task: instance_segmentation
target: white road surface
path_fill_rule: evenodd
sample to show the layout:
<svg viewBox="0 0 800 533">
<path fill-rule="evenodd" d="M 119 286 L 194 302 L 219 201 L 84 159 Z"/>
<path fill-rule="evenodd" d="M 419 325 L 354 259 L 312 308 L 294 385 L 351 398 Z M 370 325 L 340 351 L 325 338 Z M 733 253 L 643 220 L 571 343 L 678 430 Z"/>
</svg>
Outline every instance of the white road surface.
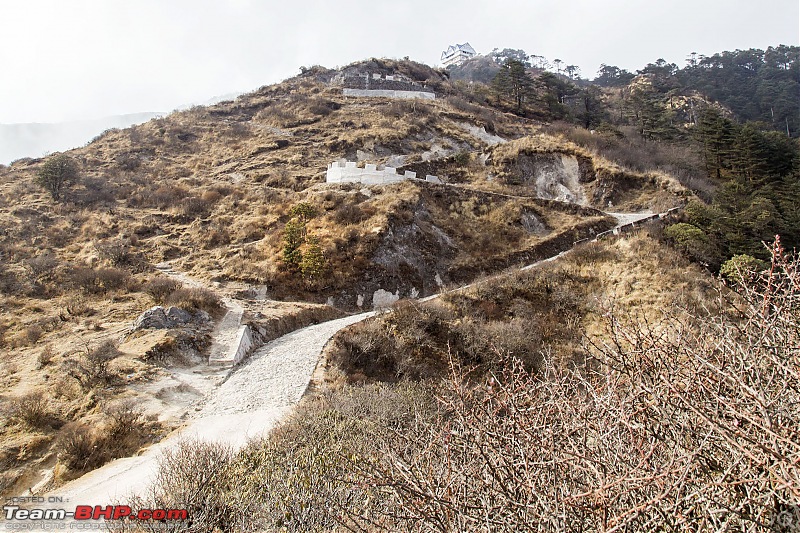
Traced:
<svg viewBox="0 0 800 533">
<path fill-rule="evenodd" d="M 45 495 L 62 497 L 71 504 L 106 505 L 120 502 L 130 495 L 144 493 L 156 474 L 159 456 L 163 451 L 187 439 L 223 443 L 239 449 L 251 438 L 264 435 L 274 428 L 300 399 L 306 390 L 325 344 L 341 329 L 376 314 L 368 312 L 326 322 L 298 330 L 273 341 L 257 350 L 246 363 L 233 369 L 227 380 L 214 391 L 194 418 L 162 441 L 149 447 L 138 456 L 116 460 Z M 649 217 L 653 213 L 608 213 L 618 219 L 618 227 Z M 535 264 L 555 259 L 563 253 Z"/>
<path fill-rule="evenodd" d="M 116 460 L 45 495 L 62 497 L 70 505 L 105 505 L 122 502 L 128 495 L 144 493 L 157 472 L 159 455 L 165 450 L 187 439 L 223 443 L 239 449 L 251 438 L 265 435 L 280 421 L 301 398 L 307 388 L 324 346 L 338 330 L 374 315 L 370 312 L 330 321 L 298 330 L 273 341 L 258 349 L 247 362 L 234 370 L 226 381 L 211 395 L 201 411 L 185 426 L 160 442 L 149 447 L 141 455 Z"/>
</svg>

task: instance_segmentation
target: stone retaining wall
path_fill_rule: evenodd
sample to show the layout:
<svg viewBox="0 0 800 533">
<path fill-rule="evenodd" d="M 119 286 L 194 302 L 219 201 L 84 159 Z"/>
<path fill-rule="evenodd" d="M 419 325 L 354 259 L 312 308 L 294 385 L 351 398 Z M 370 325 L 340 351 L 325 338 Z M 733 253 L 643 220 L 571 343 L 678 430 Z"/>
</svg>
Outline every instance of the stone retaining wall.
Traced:
<svg viewBox="0 0 800 533">
<path fill-rule="evenodd" d="M 435 99 L 435 93 L 431 92 L 400 90 L 373 90 L 359 89 L 343 88 L 343 95 L 347 96 L 364 97 L 380 97 L 402 99 Z"/>
<path fill-rule="evenodd" d="M 339 161 L 331 163 L 328 167 L 326 175 L 326 182 L 331 183 L 361 183 L 367 185 L 377 185 L 395 183 L 410 179 L 418 179 L 415 172 L 406 171 L 402 174 L 398 173 L 395 167 L 387 167 L 379 168 L 374 164 L 366 164 L 363 168 L 359 168 L 355 162 L 343 162 Z M 435 183 L 442 183 L 437 176 L 427 175 L 424 181 Z"/>
<path fill-rule="evenodd" d="M 251 350 L 255 347 L 252 337 L 251 331 L 249 326 L 243 325 L 238 330 L 235 342 L 231 348 L 228 358 L 234 365 L 237 365 L 245 359 Z"/>
</svg>

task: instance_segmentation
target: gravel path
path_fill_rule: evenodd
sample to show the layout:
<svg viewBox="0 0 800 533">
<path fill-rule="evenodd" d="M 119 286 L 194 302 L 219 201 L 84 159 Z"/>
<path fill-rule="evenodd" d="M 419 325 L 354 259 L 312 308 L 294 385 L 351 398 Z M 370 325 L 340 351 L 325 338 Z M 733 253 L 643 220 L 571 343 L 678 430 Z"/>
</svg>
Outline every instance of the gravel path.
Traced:
<svg viewBox="0 0 800 533">
<path fill-rule="evenodd" d="M 607 212 L 607 214 L 616 218 L 618 222 L 618 227 L 619 227 L 642 220 L 649 217 L 655 213 L 648 211 L 644 212 L 634 213 L 623 213 Z"/>
<path fill-rule="evenodd" d="M 243 306 L 233 298 L 224 297 L 220 299 L 227 311 L 223 318 L 215 327 L 211 334 L 212 340 L 209 357 L 209 361 L 214 364 L 232 364 L 230 357 L 230 351 L 236 340 L 244 310 Z M 173 270 L 169 261 L 155 265 L 157 269 L 165 275 L 190 287 L 207 289 L 204 284 L 182 273 Z"/>
<path fill-rule="evenodd" d="M 227 413 L 245 413 L 267 408 L 290 406 L 298 402 L 305 392 L 322 350 L 329 339 L 342 328 L 374 315 L 373 311 L 329 321 L 292 332 L 269 343 L 255 351 L 244 364 L 237 368 L 207 402 L 200 416 L 204 417 Z"/>
<path fill-rule="evenodd" d="M 211 335 L 213 340 L 209 356 L 209 362 L 213 364 L 218 362 L 232 364 L 230 358 L 230 354 L 232 347 L 236 341 L 237 336 L 244 310 L 243 306 L 233 299 L 229 298 L 222 298 L 222 302 L 227 310 L 226 314 L 223 318 L 217 325 Z"/>
<path fill-rule="evenodd" d="M 281 420 L 300 399 L 307 388 L 324 346 L 337 331 L 347 326 L 373 316 L 373 311 L 330 321 L 300 329 L 273 341 L 257 350 L 246 363 L 236 369 L 222 385 L 212 394 L 200 412 L 184 427 L 146 450 L 138 456 L 116 460 L 44 496 L 60 496 L 73 504 L 107 505 L 131 495 L 144 493 L 157 472 L 158 458 L 164 450 L 176 446 L 186 438 L 226 444 L 234 448 L 241 448 L 251 438 L 265 435 Z"/>
<path fill-rule="evenodd" d="M 116 460 L 44 496 L 60 496 L 75 504 L 105 505 L 119 501 L 127 495 L 144 493 L 156 472 L 161 452 L 188 438 L 227 444 L 240 449 L 251 438 L 266 434 L 282 419 L 301 398 L 308 386 L 324 346 L 336 332 L 347 326 L 373 316 L 376 312 L 367 312 L 321 323 L 292 332 L 269 343 L 257 350 L 246 363 L 234 369 L 227 379 L 208 398 L 203 406 L 186 426 L 146 450 L 139 456 Z M 241 316 L 229 301 L 229 316 L 222 320 L 228 324 L 217 329 L 225 332 L 237 326 Z M 609 213 L 617 218 L 620 226 L 650 215 Z M 170 270 L 166 267 L 160 269 L 171 276 L 197 287 L 197 282 Z M 219 344 L 224 347 L 228 341 L 226 335 L 218 335 Z M 536 264 L 552 260 L 566 253 L 566 251 Z M 422 299 L 429 300 L 439 295 Z"/>
</svg>

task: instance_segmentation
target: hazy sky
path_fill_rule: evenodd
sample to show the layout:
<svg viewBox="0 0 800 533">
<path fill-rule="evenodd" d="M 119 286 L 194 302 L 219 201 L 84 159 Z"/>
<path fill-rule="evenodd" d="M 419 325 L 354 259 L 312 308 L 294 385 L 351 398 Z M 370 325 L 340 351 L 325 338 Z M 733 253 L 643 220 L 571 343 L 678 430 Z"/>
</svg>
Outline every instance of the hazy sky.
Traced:
<svg viewBox="0 0 800 533">
<path fill-rule="evenodd" d="M 601 62 L 635 70 L 661 57 L 682 66 L 690 51 L 711 55 L 717 51 L 800 43 L 800 9 L 798 0 L 517 0 L 513 1 L 361 0 L 0 0 L 0 123 L 69 120 L 143 111 L 163 111 L 233 92 L 251 90 L 296 74 L 301 65 L 341 66 L 368 57 L 405 57 L 435 65 L 447 44 L 469 42 L 481 53 L 508 46 L 580 66 L 584 77 L 594 77 Z"/>
</svg>

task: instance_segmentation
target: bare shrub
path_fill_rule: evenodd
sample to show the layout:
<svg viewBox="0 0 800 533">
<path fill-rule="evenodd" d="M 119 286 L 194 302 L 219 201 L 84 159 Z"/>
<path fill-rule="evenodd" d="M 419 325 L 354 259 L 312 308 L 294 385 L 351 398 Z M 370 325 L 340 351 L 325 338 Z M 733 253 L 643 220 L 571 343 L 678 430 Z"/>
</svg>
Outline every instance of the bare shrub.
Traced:
<svg viewBox="0 0 800 533">
<path fill-rule="evenodd" d="M 391 342 L 381 323 L 375 320 L 369 320 L 361 324 L 341 331 L 335 338 L 336 349 L 331 353 L 331 362 L 348 374 L 361 373 L 371 377 L 384 376 L 391 378 L 395 377 L 397 364 L 395 358 L 388 355 L 389 350 L 386 349 Z"/>
<path fill-rule="evenodd" d="M 349 387 L 303 403 L 293 417 L 279 427 L 269 440 L 253 441 L 236 454 L 219 445 L 188 441 L 164 454 L 157 479 L 149 491 L 134 501 L 134 508 L 189 508 L 193 531 L 337 531 L 337 518 L 341 508 L 362 509 L 376 493 L 353 477 L 356 471 L 352 464 L 373 455 L 378 442 L 391 436 L 392 432 L 414 423 L 434 418 L 435 408 L 429 386 L 412 383 L 395 387 L 379 384 L 361 387 Z M 375 440 L 363 439 L 368 427 L 374 429 Z"/>
<path fill-rule="evenodd" d="M 131 432 L 142 420 L 143 412 L 134 399 L 127 399 L 118 401 L 110 405 L 106 410 L 106 414 L 111 421 L 110 432 L 116 435 Z"/>
<path fill-rule="evenodd" d="M 130 242 L 122 239 L 114 239 L 94 245 L 101 258 L 108 261 L 113 267 L 137 267 L 143 262 L 143 258 L 132 249 Z"/>
<path fill-rule="evenodd" d="M 41 351 L 37 357 L 37 368 L 41 369 L 49 365 L 52 361 L 55 354 L 51 345 L 46 345 Z"/>
<path fill-rule="evenodd" d="M 130 279 L 130 274 L 124 270 L 116 268 L 101 268 L 96 270 L 95 274 L 96 286 L 103 292 L 121 289 L 125 287 Z"/>
<path fill-rule="evenodd" d="M 87 299 L 83 295 L 77 294 L 73 294 L 66 298 L 63 303 L 63 308 L 71 317 L 90 316 L 96 312 Z"/>
<path fill-rule="evenodd" d="M 201 310 L 213 315 L 218 314 L 222 307 L 219 297 L 213 292 L 207 289 L 197 288 L 179 288 L 171 293 L 165 300 L 165 304 L 182 308 L 191 312 Z"/>
<path fill-rule="evenodd" d="M 116 268 L 104 268 L 94 269 L 90 267 L 75 267 L 70 274 L 73 284 L 91 294 L 101 294 L 125 287 L 130 279 L 130 275 L 127 271 Z"/>
<path fill-rule="evenodd" d="M 26 262 L 28 269 L 33 277 L 37 279 L 50 275 L 57 266 L 58 266 L 59 262 L 55 255 L 50 252 L 46 252 L 42 254 L 30 259 Z"/>
<path fill-rule="evenodd" d="M 181 215 L 189 219 L 204 218 L 209 215 L 212 205 L 207 201 L 202 198 L 194 197 L 190 197 L 181 201 L 179 208 Z"/>
<path fill-rule="evenodd" d="M 77 424 L 67 430 L 59 441 L 59 460 L 75 475 L 97 468 L 114 459 L 132 454 L 148 441 L 155 426 L 144 421 L 142 411 L 133 399 L 116 401 L 106 407 L 107 422 L 93 427 L 83 424 Z"/>
<path fill-rule="evenodd" d="M 12 400 L 9 403 L 7 412 L 10 417 L 33 428 L 41 428 L 49 425 L 52 421 L 52 413 L 49 406 L 50 398 L 41 392 L 33 392 Z"/>
<path fill-rule="evenodd" d="M 161 209 L 166 209 L 180 204 L 182 200 L 190 195 L 189 191 L 185 188 L 177 185 L 168 184 L 159 186 L 154 190 L 143 190 L 131 196 L 126 200 L 129 207 L 153 207 Z"/>
<path fill-rule="evenodd" d="M 568 257 L 568 261 L 578 264 L 586 264 L 593 265 L 617 259 L 617 255 L 614 251 L 612 247 L 604 245 L 603 243 L 596 241 L 592 241 L 574 247 Z"/>
<path fill-rule="evenodd" d="M 175 280 L 163 276 L 159 276 L 150 280 L 142 287 L 144 291 L 152 297 L 157 304 L 161 304 L 164 303 L 169 295 L 182 287 L 181 283 Z"/>
<path fill-rule="evenodd" d="M 93 206 L 97 207 L 112 206 L 116 205 L 116 199 L 114 191 L 109 185 L 109 181 L 107 177 L 101 178 L 87 177 L 83 179 L 85 190 L 80 194 L 76 194 L 76 203 L 80 205 Z"/>
<path fill-rule="evenodd" d="M 231 241 L 231 235 L 227 228 L 221 227 L 210 229 L 204 236 L 203 249 L 211 249 L 229 244 Z"/>
<path fill-rule="evenodd" d="M 126 152 L 118 154 L 115 158 L 115 161 L 119 168 L 124 171 L 131 172 L 136 170 L 141 166 L 142 160 L 139 154 L 135 153 Z"/>
<path fill-rule="evenodd" d="M 344 225 L 355 225 L 360 224 L 375 214 L 375 209 L 371 207 L 363 207 L 357 204 L 344 204 L 333 212 L 333 219 L 337 224 Z"/>
<path fill-rule="evenodd" d="M 319 97 L 314 97 L 309 103 L 308 109 L 312 114 L 320 116 L 326 116 L 330 114 L 335 110 L 339 109 L 341 105 L 335 102 Z"/>
<path fill-rule="evenodd" d="M 442 414 L 438 421 L 396 434 L 400 440 L 386 443 L 373 461 L 358 463 L 365 483 L 378 487 L 385 498 L 369 515 L 342 509 L 353 522 L 365 528 L 449 531 L 479 530 L 506 531 L 623 531 L 684 530 L 791 531 L 800 521 L 800 356 L 800 262 L 787 260 L 776 244 L 772 268 L 731 302 L 739 313 L 724 312 L 712 317 L 667 313 L 659 324 L 608 313 L 606 336 L 586 339 L 590 359 L 583 367 L 570 370 L 548 364 L 538 375 L 527 372 L 518 361 L 510 361 L 503 372 L 482 378 L 476 387 L 473 376 L 456 366 L 440 395 Z"/>
<path fill-rule="evenodd" d="M 134 509 L 147 508 L 171 508 L 187 510 L 191 521 L 189 529 L 176 524 L 177 530 L 200 531 L 232 531 L 235 525 L 250 518 L 247 506 L 235 504 L 231 493 L 235 487 L 240 487 L 243 480 L 230 471 L 233 454 L 229 448 L 219 444 L 194 441 L 184 441 L 179 446 L 166 449 L 160 458 L 156 478 L 149 494 L 134 497 L 129 503 Z"/>
<path fill-rule="evenodd" d="M 44 334 L 44 330 L 39 324 L 33 324 L 23 329 L 22 333 L 21 338 L 25 345 L 29 346 L 35 344 Z"/>
<path fill-rule="evenodd" d="M 88 344 L 85 348 L 85 352 L 78 357 L 71 357 L 64 360 L 62 364 L 63 372 L 78 381 L 83 389 L 88 390 L 96 386 L 109 383 L 113 377 L 109 372 L 108 366 L 110 362 L 120 355 L 114 342 L 107 340 L 92 348 Z"/>
<path fill-rule="evenodd" d="M 99 448 L 95 437 L 90 428 L 85 425 L 78 425 L 69 429 L 61 436 L 58 446 L 58 453 L 59 461 L 67 467 L 70 471 L 78 473 L 93 469 L 103 465 L 107 460 L 103 449 Z"/>
</svg>

